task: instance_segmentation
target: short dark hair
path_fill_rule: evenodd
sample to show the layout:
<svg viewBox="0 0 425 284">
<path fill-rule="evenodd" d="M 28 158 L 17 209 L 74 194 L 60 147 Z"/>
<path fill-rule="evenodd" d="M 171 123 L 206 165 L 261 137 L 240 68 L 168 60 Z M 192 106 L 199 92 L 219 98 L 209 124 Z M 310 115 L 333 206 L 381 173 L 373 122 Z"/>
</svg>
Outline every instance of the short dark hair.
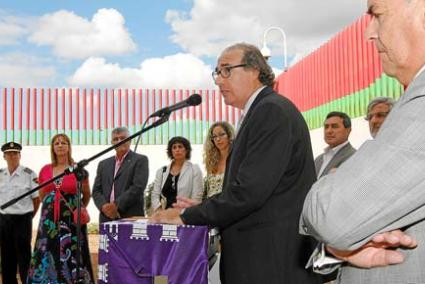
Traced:
<svg viewBox="0 0 425 284">
<path fill-rule="evenodd" d="M 167 155 L 171 161 L 173 159 L 172 152 L 172 147 L 173 145 L 178 143 L 183 145 L 187 152 L 186 153 L 186 158 L 188 161 L 191 157 L 191 152 L 192 150 L 190 141 L 184 137 L 178 136 L 177 136 L 170 139 L 167 146 Z"/>
<path fill-rule="evenodd" d="M 339 117 L 343 120 L 343 124 L 345 128 L 351 128 L 351 120 L 349 116 L 346 113 L 337 111 L 334 111 L 327 114 L 326 119 L 333 117 Z"/>
<path fill-rule="evenodd" d="M 274 83 L 275 75 L 272 70 L 272 69 L 269 65 L 259 49 L 255 46 L 250 44 L 244 43 L 238 43 L 233 45 L 226 48 L 222 53 L 223 54 L 230 51 L 235 50 L 241 50 L 243 53 L 242 60 L 241 64 L 246 64 L 246 68 L 251 68 L 255 69 L 259 71 L 259 81 L 263 84 L 267 86 L 273 87 Z"/>
</svg>

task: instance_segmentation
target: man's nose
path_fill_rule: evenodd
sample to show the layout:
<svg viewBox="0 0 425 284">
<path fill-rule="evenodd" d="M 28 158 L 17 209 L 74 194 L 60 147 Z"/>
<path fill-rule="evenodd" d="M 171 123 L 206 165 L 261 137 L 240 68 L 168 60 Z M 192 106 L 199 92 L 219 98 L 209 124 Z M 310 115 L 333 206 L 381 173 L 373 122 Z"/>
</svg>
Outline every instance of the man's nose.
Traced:
<svg viewBox="0 0 425 284">
<path fill-rule="evenodd" d="M 371 41 L 376 40 L 378 37 L 378 32 L 377 34 L 378 27 L 378 23 L 376 18 L 375 17 L 371 17 L 371 19 L 369 23 L 366 28 L 364 35 L 365 35 L 365 39 Z"/>
<path fill-rule="evenodd" d="M 222 85 L 223 81 L 223 79 L 221 75 L 222 74 L 218 75 L 214 81 L 215 85 L 219 86 Z"/>
</svg>

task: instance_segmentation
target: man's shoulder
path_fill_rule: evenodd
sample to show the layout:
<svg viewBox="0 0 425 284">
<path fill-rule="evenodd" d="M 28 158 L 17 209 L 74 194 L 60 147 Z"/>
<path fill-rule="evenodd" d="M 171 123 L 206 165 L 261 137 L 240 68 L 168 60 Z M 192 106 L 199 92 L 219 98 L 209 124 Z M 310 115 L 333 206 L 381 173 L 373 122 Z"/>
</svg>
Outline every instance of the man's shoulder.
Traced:
<svg viewBox="0 0 425 284">
<path fill-rule="evenodd" d="M 357 151 L 357 149 L 353 147 L 351 143 L 346 144 L 348 145 L 348 150 L 349 148 L 350 152 L 354 152 L 353 153 Z"/>
<path fill-rule="evenodd" d="M 99 168 L 100 167 L 105 167 L 105 165 L 111 164 L 115 165 L 115 157 L 113 156 L 106 158 L 100 161 L 99 162 L 97 167 Z"/>
<path fill-rule="evenodd" d="M 352 143 L 348 143 L 342 147 L 338 152 L 342 153 L 346 153 L 353 154 L 357 151 L 356 150 L 351 144 Z"/>
<path fill-rule="evenodd" d="M 317 156 L 314 160 L 315 164 L 316 163 L 322 159 L 324 154 L 325 153 L 321 153 L 321 154 Z"/>
<path fill-rule="evenodd" d="M 31 175 L 35 173 L 34 171 L 27 167 L 23 167 L 23 171 L 27 174 Z"/>
<path fill-rule="evenodd" d="M 135 151 L 131 151 L 130 150 L 129 155 L 133 156 L 137 159 L 139 160 L 140 159 L 148 159 L 147 156 L 139 153 L 133 152 Z"/>
<path fill-rule="evenodd" d="M 109 157 L 104 159 L 99 162 L 99 164 L 102 163 L 107 163 L 111 161 L 114 161 L 115 164 L 115 156 L 111 156 Z"/>
<path fill-rule="evenodd" d="M 273 90 L 274 89 L 268 89 L 268 93 L 261 100 L 258 105 L 265 104 L 271 104 L 276 105 L 283 109 L 287 109 L 289 108 L 293 109 L 297 109 L 295 105 L 289 99 Z"/>
</svg>

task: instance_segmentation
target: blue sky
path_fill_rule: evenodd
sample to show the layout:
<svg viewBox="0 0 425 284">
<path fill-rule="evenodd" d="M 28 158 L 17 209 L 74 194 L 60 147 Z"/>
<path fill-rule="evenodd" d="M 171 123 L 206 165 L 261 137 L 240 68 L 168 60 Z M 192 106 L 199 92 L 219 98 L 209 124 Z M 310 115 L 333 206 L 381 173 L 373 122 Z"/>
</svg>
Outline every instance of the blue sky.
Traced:
<svg viewBox="0 0 425 284">
<path fill-rule="evenodd" d="M 265 0 L 261 1 L 223 0 L 114 0 L 93 1 L 89 0 L 60 1 L 56 0 L 24 1 L 18 0 L 10 1 L 0 0 L 0 87 L 70 87 L 147 88 L 213 88 L 210 74 L 220 50 L 232 43 L 243 41 L 262 46 L 263 31 L 273 25 L 284 29 L 287 37 L 288 61 L 293 63 L 309 53 L 363 14 L 366 6 L 365 0 L 329 0 L 325 1 L 309 0 Z M 272 50 L 271 64 L 278 72 L 283 66 L 282 38 L 280 34 L 269 32 L 268 43 Z"/>
</svg>

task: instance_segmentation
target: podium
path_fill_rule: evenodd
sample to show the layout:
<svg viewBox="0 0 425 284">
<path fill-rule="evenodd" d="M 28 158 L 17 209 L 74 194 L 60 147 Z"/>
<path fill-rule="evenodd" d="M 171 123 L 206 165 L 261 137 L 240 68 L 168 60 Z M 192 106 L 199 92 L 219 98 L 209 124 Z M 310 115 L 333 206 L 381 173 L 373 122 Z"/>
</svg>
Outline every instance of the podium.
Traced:
<svg viewBox="0 0 425 284">
<path fill-rule="evenodd" d="M 208 258 L 207 254 L 208 238 L 208 228 L 204 226 L 157 224 L 148 224 L 146 219 L 107 222 L 100 225 L 100 230 L 98 272 L 98 284 L 110 283 L 117 284 L 121 283 L 162 284 L 208 284 Z"/>
</svg>

